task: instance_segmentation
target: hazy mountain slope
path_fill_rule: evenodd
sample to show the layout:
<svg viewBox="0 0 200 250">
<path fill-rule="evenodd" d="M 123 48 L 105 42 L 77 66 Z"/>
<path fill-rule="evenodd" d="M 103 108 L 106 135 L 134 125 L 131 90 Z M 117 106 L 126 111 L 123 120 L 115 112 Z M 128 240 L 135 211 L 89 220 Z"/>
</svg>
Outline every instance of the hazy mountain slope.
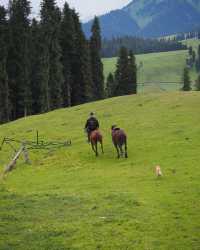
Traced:
<svg viewBox="0 0 200 250">
<path fill-rule="evenodd" d="M 132 35 L 133 32 L 138 34 L 139 30 L 139 27 L 135 21 L 125 12 L 122 10 L 117 10 L 109 13 L 100 17 L 100 23 L 103 37 L 111 38 L 114 36 Z M 83 25 L 83 28 L 85 33 L 87 37 L 89 37 L 91 33 L 91 29 L 92 21 L 89 22 Z"/>
<path fill-rule="evenodd" d="M 135 35 L 140 36 L 151 37 L 167 35 L 180 32 L 184 32 L 192 30 L 200 26 L 200 0 L 134 0 L 126 6 L 120 10 L 113 11 L 110 13 L 99 17 L 102 24 L 102 33 L 103 37 L 117 36 L 128 35 Z M 91 28 L 91 22 L 83 25 L 85 31 Z M 85 33 L 88 35 L 88 32 Z"/>
<path fill-rule="evenodd" d="M 172 0 L 170 4 L 163 3 L 160 7 L 157 11 L 161 10 L 159 15 L 155 16 L 155 18 L 147 25 L 140 31 L 140 34 L 148 37 L 158 36 L 162 36 L 171 34 L 179 32 L 189 31 L 195 28 L 196 27 L 197 29 L 200 24 L 200 13 L 189 4 L 187 3 L 172 2 Z"/>
</svg>

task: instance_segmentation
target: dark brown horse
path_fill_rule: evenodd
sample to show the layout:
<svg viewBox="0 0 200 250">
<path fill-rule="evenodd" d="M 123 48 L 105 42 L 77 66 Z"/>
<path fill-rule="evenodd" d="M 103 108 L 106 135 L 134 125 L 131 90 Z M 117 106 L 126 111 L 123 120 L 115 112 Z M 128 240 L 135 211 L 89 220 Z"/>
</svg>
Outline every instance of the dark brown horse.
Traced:
<svg viewBox="0 0 200 250">
<path fill-rule="evenodd" d="M 112 133 L 112 140 L 115 147 L 117 151 L 117 156 L 118 158 L 125 156 L 125 158 L 128 158 L 127 147 L 127 138 L 126 134 L 122 129 L 118 128 L 114 125 L 111 127 Z M 123 149 L 123 145 L 125 149 L 125 153 L 124 155 Z"/>
<path fill-rule="evenodd" d="M 99 130 L 98 129 L 93 131 L 90 134 L 90 140 L 92 148 L 92 149 L 95 153 L 97 157 L 98 155 L 98 142 L 100 143 L 101 147 L 102 153 L 104 153 L 103 146 L 103 137 Z"/>
</svg>

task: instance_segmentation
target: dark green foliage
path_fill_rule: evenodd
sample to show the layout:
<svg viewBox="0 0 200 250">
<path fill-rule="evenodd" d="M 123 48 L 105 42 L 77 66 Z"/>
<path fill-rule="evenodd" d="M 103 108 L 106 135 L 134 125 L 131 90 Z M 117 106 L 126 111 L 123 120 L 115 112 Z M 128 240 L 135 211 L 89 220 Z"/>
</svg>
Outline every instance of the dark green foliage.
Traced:
<svg viewBox="0 0 200 250">
<path fill-rule="evenodd" d="M 30 28 L 29 25 L 30 5 L 29 1 L 25 0 L 19 0 L 15 1 L 10 1 L 9 18 L 9 39 L 8 62 L 8 77 L 9 81 L 10 97 L 12 112 L 12 120 L 32 113 L 31 107 L 32 105 L 31 95 L 30 76 L 30 68 L 29 45 Z"/>
<path fill-rule="evenodd" d="M 64 106 L 69 106 L 79 104 L 93 100 L 93 85 L 92 81 L 90 59 L 88 43 L 85 38 L 79 19 L 78 15 L 75 11 L 70 9 L 67 3 L 64 6 L 61 27 L 60 38 L 62 50 L 62 58 L 64 77 L 63 91 Z"/>
<path fill-rule="evenodd" d="M 117 63 L 115 75 L 116 87 L 115 91 L 115 95 L 118 96 L 127 94 L 127 84 L 129 80 L 129 62 L 127 49 L 125 47 L 121 47 L 119 53 L 119 57 Z"/>
<path fill-rule="evenodd" d="M 72 59 L 72 70 L 73 84 L 71 89 L 72 93 L 71 96 L 72 104 L 75 105 L 79 104 L 93 100 L 93 85 L 91 71 L 89 52 L 89 48 L 79 20 L 78 14 L 74 11 L 72 13 L 74 23 L 75 31 L 75 51 L 74 55 Z"/>
<path fill-rule="evenodd" d="M 0 123 L 3 123 L 9 121 L 9 98 L 8 79 L 6 67 L 7 59 L 7 53 L 6 38 L 8 30 L 7 31 L 6 11 L 4 8 L 5 7 L 0 6 Z"/>
<path fill-rule="evenodd" d="M 97 17 L 95 17 L 94 20 L 91 30 L 92 34 L 90 40 L 90 46 L 92 73 L 92 77 L 94 85 L 94 93 L 95 99 L 102 99 L 104 96 L 104 80 L 103 69 L 103 65 L 101 61 L 101 33 L 100 28 L 99 21 Z"/>
<path fill-rule="evenodd" d="M 42 97 L 41 80 L 41 61 L 42 47 L 42 43 L 40 33 L 41 32 L 39 23 L 34 19 L 33 20 L 31 26 L 31 39 L 30 48 L 31 54 L 30 52 L 31 64 L 31 83 L 32 103 L 32 114 L 36 114 L 41 112 L 41 101 Z"/>
<path fill-rule="evenodd" d="M 92 78 L 91 66 L 90 55 L 90 50 L 89 43 L 85 40 L 85 36 L 84 38 L 83 48 L 82 52 L 81 61 L 81 71 L 83 80 L 81 81 L 83 82 L 82 87 L 82 103 L 87 102 L 93 101 L 95 99 L 94 94 L 94 86 Z"/>
<path fill-rule="evenodd" d="M 196 81 L 196 90 L 199 91 L 200 91 L 200 75 L 199 75 Z"/>
<path fill-rule="evenodd" d="M 42 105 L 41 111 L 44 112 L 58 108 L 62 106 L 62 99 L 61 95 L 63 82 L 63 73 L 62 75 L 63 70 L 61 62 L 61 50 L 59 42 L 60 20 L 61 17 L 59 9 L 57 8 L 54 0 L 43 0 L 42 4 L 41 13 L 41 33 L 43 45 L 43 52 L 41 56 L 41 62 L 42 60 L 41 69 L 41 78 L 42 94 L 43 92 L 41 103 L 41 107 Z"/>
<path fill-rule="evenodd" d="M 50 69 L 49 73 L 50 73 L 49 77 L 50 95 L 50 108 L 51 110 L 56 109 L 62 107 L 63 102 L 62 97 L 62 88 L 64 80 L 63 73 L 63 66 L 61 62 L 61 49 L 59 41 L 60 23 L 61 14 L 59 9 L 57 8 L 56 7 L 55 12 L 54 18 L 55 24 L 54 29 L 52 34 L 52 38 L 50 46 Z"/>
<path fill-rule="evenodd" d="M 106 96 L 109 97 L 109 98 L 114 96 L 116 86 L 114 77 L 112 73 L 109 73 L 108 78 L 107 76 L 106 89 Z"/>
<path fill-rule="evenodd" d="M 119 53 L 119 57 L 117 63 L 115 75 L 115 80 L 116 84 L 115 93 L 116 96 L 121 95 L 137 94 L 137 69 L 135 57 L 132 51 L 129 52 L 129 55 L 127 50 L 125 47 L 121 47 Z"/>
<path fill-rule="evenodd" d="M 66 107 L 91 101 L 97 99 L 92 77 L 91 55 L 95 53 L 90 53 L 90 44 L 86 39 L 82 29 L 78 14 L 74 10 L 70 9 L 66 2 L 62 13 L 56 5 L 56 0 L 42 0 L 39 21 L 29 19 L 30 11 L 30 4 L 28 0 L 11 0 L 9 5 L 8 20 L 6 20 L 6 13 L 4 8 L 0 8 L 0 110 L 0 123 L 10 120 L 13 120 L 24 116 L 46 112 L 62 107 Z M 92 39 L 97 47 L 95 60 L 98 66 L 98 80 L 103 79 L 103 70 L 100 55 L 101 41 L 99 29 L 95 34 L 96 39 Z M 103 97 L 103 80 L 100 88 L 100 80 L 97 83 L 98 89 L 98 98 Z"/>
<path fill-rule="evenodd" d="M 188 68 L 184 68 L 183 79 L 183 86 L 182 90 L 185 91 L 190 91 L 191 89 L 191 82 L 189 73 L 189 69 Z"/>
<path fill-rule="evenodd" d="M 128 77 L 127 90 L 127 94 L 136 94 L 137 92 L 137 69 L 136 60 L 134 55 L 132 51 L 130 51 L 129 54 L 129 60 L 128 64 L 129 62 L 128 69 Z"/>
<path fill-rule="evenodd" d="M 61 58 L 63 66 L 63 70 L 64 80 L 62 88 L 62 92 L 63 102 L 64 107 L 70 106 L 72 105 L 71 100 L 71 90 L 73 82 L 72 75 L 72 62 L 75 52 L 75 31 L 74 22 L 72 14 L 72 11 L 69 7 L 67 3 L 65 3 L 63 11 L 61 24 L 60 35 L 60 39 L 62 52 L 62 56 Z"/>
</svg>

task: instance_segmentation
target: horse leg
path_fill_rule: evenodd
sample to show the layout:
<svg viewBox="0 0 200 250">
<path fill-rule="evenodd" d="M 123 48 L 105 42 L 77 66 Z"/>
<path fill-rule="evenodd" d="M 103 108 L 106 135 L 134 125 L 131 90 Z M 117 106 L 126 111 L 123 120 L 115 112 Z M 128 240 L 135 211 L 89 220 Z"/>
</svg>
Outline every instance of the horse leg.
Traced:
<svg viewBox="0 0 200 250">
<path fill-rule="evenodd" d="M 127 147 L 127 140 L 125 140 L 125 158 L 128 158 Z"/>
<path fill-rule="evenodd" d="M 119 146 L 115 144 L 115 146 L 117 153 L 117 157 L 119 160 L 120 156 L 118 147 Z"/>
<path fill-rule="evenodd" d="M 95 152 L 93 143 L 91 143 L 92 150 Z"/>
<path fill-rule="evenodd" d="M 88 143 L 90 143 L 90 134 L 91 133 L 87 132 L 88 139 Z"/>
<path fill-rule="evenodd" d="M 96 141 L 95 145 L 95 149 L 96 157 L 98 156 L 98 146 Z"/>
<path fill-rule="evenodd" d="M 123 151 L 122 145 L 119 146 L 120 150 L 121 157 L 123 157 L 124 152 Z"/>
<path fill-rule="evenodd" d="M 91 140 L 91 146 L 93 151 L 96 153 L 94 145 L 94 144 Z"/>
<path fill-rule="evenodd" d="M 102 154 L 104 154 L 103 143 L 103 141 L 100 141 L 101 146 Z"/>
</svg>

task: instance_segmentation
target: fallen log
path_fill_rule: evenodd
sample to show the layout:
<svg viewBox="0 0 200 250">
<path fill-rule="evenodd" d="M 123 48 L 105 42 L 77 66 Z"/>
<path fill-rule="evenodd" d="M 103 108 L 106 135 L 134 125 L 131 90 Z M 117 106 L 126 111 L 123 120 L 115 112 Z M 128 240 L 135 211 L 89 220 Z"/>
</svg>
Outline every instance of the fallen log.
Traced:
<svg viewBox="0 0 200 250">
<path fill-rule="evenodd" d="M 8 173 L 8 172 L 12 171 L 12 170 L 15 166 L 17 161 L 21 154 L 24 150 L 24 146 L 22 146 L 19 151 L 18 151 L 14 157 L 10 162 L 5 168 L 4 170 L 4 174 Z"/>
<path fill-rule="evenodd" d="M 26 148 L 25 143 L 22 143 L 22 145 L 19 150 L 14 157 L 5 168 L 3 172 L 3 176 L 4 175 L 9 172 L 12 171 L 16 164 L 18 159 L 23 152 L 25 162 L 26 164 L 30 164 L 31 163 L 29 159 L 28 152 Z"/>
</svg>

